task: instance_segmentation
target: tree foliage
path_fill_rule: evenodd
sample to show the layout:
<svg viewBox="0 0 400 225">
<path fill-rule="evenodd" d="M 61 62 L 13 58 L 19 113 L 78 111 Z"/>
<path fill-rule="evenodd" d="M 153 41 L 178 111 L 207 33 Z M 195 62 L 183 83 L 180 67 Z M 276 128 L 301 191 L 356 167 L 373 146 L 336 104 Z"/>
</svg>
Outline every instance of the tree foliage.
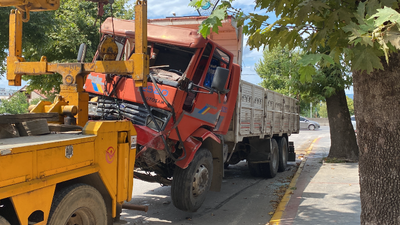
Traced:
<svg viewBox="0 0 400 225">
<path fill-rule="evenodd" d="M 39 61 L 41 56 L 46 56 L 49 62 L 75 62 L 79 48 L 80 43 L 87 43 L 87 48 L 86 61 L 91 61 L 97 49 L 98 44 L 100 40 L 100 35 L 99 31 L 101 23 L 104 19 L 113 15 L 116 18 L 129 19 L 133 19 L 133 7 L 127 7 L 128 0 L 116 0 L 112 5 L 112 9 L 110 4 L 104 6 L 104 13 L 101 18 L 97 18 L 97 4 L 89 1 L 73 0 L 61 0 L 60 8 L 56 11 L 42 12 L 31 12 L 31 18 L 29 22 L 23 24 L 23 55 L 26 61 Z M 25 76 L 24 79 L 29 81 L 30 89 L 39 89 L 44 92 L 50 91 L 54 88 L 58 90 L 61 79 L 60 75 L 44 75 L 40 76 Z M 4 68 L 4 61 L 8 47 L 8 20 L 10 8 L 0 8 L 0 22 L 6 26 L 0 26 L 0 59 Z"/>
<path fill-rule="evenodd" d="M 297 96 L 298 92 L 297 90 L 291 90 L 292 83 L 290 82 L 292 81 L 291 77 L 297 77 L 297 62 L 300 58 L 300 51 L 289 51 L 287 46 L 284 47 L 278 46 L 270 50 L 266 48 L 263 52 L 263 57 L 255 65 L 255 70 L 262 79 L 261 85 L 266 88 L 272 90 L 279 92 L 279 93 L 293 97 L 293 96 Z"/>
<path fill-rule="evenodd" d="M 2 100 L 0 107 L 0 113 L 19 114 L 28 112 L 28 106 L 29 106 L 27 98 L 23 92 L 19 92 L 9 99 L 5 100 Z"/>
<path fill-rule="evenodd" d="M 347 104 L 349 109 L 350 115 L 354 115 L 355 111 L 354 110 L 354 102 L 350 97 L 346 96 Z"/>
<path fill-rule="evenodd" d="M 325 99 L 338 91 L 350 86 L 352 82 L 352 78 L 345 67 L 338 64 L 333 64 L 329 67 L 316 66 L 311 68 L 315 70 L 315 74 L 310 77 L 310 81 L 305 82 L 302 78 L 300 71 L 302 61 L 306 58 L 306 60 L 314 60 L 316 63 L 320 60 L 314 55 L 304 55 L 299 49 L 289 50 L 288 46 L 283 47 L 278 45 L 272 49 L 265 49 L 263 53 L 263 58 L 256 64 L 255 69 L 258 75 L 263 79 L 261 85 L 264 87 L 292 97 L 295 97 L 300 100 L 300 110 L 309 116 L 309 105 L 310 101 L 314 105 L 318 105 L 320 101 L 325 101 Z"/>
<path fill-rule="evenodd" d="M 301 61 L 300 73 L 302 82 L 311 81 L 311 76 L 317 72 L 313 66 L 317 63 L 323 66 L 329 66 L 334 62 L 349 65 L 352 71 L 365 71 L 369 73 L 376 69 L 383 69 L 380 57 L 385 55 L 387 62 L 392 51 L 400 48 L 400 15 L 393 9 L 398 9 L 399 5 L 396 0 L 339 1 L 331 0 L 326 1 L 316 0 L 305 1 L 283 0 L 256 0 L 256 9 L 274 13 L 278 19 L 272 23 L 267 23 L 268 16 L 253 13 L 245 14 L 232 8 L 231 3 L 235 0 L 228 0 L 217 6 L 217 13 L 210 16 L 214 19 L 205 21 L 200 26 L 200 30 L 205 37 L 209 32 L 202 32 L 207 28 L 217 29 L 221 21 L 225 18 L 227 10 L 235 14 L 239 26 L 243 25 L 244 34 L 249 35 L 248 44 L 251 48 L 267 47 L 271 49 L 278 45 L 284 46 L 288 45 L 290 50 L 304 45 L 306 54 Z M 200 6 L 208 0 L 198 0 L 190 4 L 194 6 Z M 321 46 L 327 49 L 326 53 L 318 51 Z M 220 9 L 226 13 L 221 13 Z"/>
<path fill-rule="evenodd" d="M 299 88 L 301 84 L 299 80 L 300 75 L 298 71 L 298 62 L 302 54 L 300 50 L 289 50 L 287 46 L 283 47 L 279 45 L 272 49 L 265 49 L 263 52 L 263 57 L 255 65 L 255 70 L 262 79 L 261 86 L 270 90 L 272 90 L 288 96 L 293 97 L 299 100 L 300 112 L 302 116 L 310 116 L 310 101 L 315 105 L 324 97 L 320 95 L 310 96 L 309 93 L 301 93 Z"/>
<path fill-rule="evenodd" d="M 328 116 L 326 103 L 322 101 L 318 111 L 319 116 L 323 118 L 327 118 Z M 347 103 L 350 115 L 354 115 L 354 103 L 352 99 L 350 97 L 346 96 Z"/>
</svg>

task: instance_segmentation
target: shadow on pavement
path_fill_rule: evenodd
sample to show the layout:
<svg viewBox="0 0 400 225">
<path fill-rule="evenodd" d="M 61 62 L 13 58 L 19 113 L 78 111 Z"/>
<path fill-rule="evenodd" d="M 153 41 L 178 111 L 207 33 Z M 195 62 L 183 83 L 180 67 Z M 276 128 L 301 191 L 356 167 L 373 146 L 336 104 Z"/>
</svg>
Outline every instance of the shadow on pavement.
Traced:
<svg viewBox="0 0 400 225">
<path fill-rule="evenodd" d="M 339 224 L 360 224 L 360 214 L 361 210 L 359 192 L 358 167 L 358 163 L 322 163 L 322 158 L 327 156 L 330 149 L 316 146 L 312 151 L 307 158 L 306 163 L 300 175 L 296 185 L 296 190 L 294 191 L 282 217 L 280 225 L 294 225 Z"/>
</svg>

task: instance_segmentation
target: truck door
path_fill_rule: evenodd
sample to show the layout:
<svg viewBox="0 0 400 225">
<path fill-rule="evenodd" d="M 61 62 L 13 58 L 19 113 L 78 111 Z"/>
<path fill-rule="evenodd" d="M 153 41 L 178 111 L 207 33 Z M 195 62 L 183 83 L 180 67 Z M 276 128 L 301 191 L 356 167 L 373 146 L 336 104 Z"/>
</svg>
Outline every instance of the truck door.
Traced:
<svg viewBox="0 0 400 225">
<path fill-rule="evenodd" d="M 226 98 L 226 94 L 222 94 L 214 93 L 213 94 L 207 93 L 207 89 L 211 90 L 211 86 L 214 75 L 217 67 L 221 67 L 229 69 L 230 62 L 231 60 L 228 54 L 225 53 L 221 50 L 216 47 L 214 47 L 209 43 L 206 47 L 200 60 L 194 75 L 192 81 L 199 86 L 204 88 L 196 88 L 197 93 L 189 93 L 185 103 L 184 109 L 191 112 L 191 116 L 196 118 L 205 122 L 208 126 L 213 127 L 216 125 L 220 115 L 222 106 Z M 191 103 L 191 107 L 188 107 L 188 103 Z M 191 102 L 190 97 L 194 100 Z"/>
</svg>

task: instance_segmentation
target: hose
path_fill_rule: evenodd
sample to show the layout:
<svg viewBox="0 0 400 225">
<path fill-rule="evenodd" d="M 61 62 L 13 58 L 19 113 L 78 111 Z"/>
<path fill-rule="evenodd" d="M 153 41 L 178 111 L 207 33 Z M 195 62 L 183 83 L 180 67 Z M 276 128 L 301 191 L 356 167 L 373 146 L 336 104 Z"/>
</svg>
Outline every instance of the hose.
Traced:
<svg viewBox="0 0 400 225">
<path fill-rule="evenodd" d="M 158 132 L 161 132 L 161 129 L 158 124 L 152 113 L 150 108 L 144 96 L 143 89 L 142 87 L 139 87 L 139 92 L 143 102 L 156 127 Z M 164 135 L 161 135 L 163 142 L 165 146 L 167 152 L 171 158 L 175 161 L 177 161 L 178 160 L 174 157 L 169 149 L 169 147 L 165 138 Z"/>
<path fill-rule="evenodd" d="M 176 123 L 176 115 L 173 107 L 166 99 L 159 88 L 157 83 L 151 73 L 149 75 L 152 81 L 152 82 L 156 88 L 159 94 L 163 100 L 171 110 L 174 124 Z M 183 150 L 184 155 L 176 161 L 178 161 L 182 160 L 186 158 L 186 150 L 184 146 L 183 142 L 180 135 L 178 127 L 176 125 L 175 129 L 179 140 L 182 145 L 181 146 Z"/>
</svg>

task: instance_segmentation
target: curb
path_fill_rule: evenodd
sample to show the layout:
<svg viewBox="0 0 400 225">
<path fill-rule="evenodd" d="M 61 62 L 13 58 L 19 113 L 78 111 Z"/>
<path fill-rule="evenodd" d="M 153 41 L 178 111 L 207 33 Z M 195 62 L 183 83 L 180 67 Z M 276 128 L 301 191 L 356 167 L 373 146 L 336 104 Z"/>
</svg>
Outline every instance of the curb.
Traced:
<svg viewBox="0 0 400 225">
<path fill-rule="evenodd" d="M 271 225 L 279 225 L 284 212 L 293 192 L 293 191 L 296 187 L 296 184 L 299 177 L 305 164 L 306 160 L 306 155 L 307 157 L 313 148 L 315 143 L 321 139 L 321 137 L 319 137 L 315 139 L 314 140 L 306 150 L 306 153 L 303 158 L 301 163 L 296 173 L 292 179 L 284 195 L 271 219 L 269 223 L 266 224 Z"/>
</svg>

